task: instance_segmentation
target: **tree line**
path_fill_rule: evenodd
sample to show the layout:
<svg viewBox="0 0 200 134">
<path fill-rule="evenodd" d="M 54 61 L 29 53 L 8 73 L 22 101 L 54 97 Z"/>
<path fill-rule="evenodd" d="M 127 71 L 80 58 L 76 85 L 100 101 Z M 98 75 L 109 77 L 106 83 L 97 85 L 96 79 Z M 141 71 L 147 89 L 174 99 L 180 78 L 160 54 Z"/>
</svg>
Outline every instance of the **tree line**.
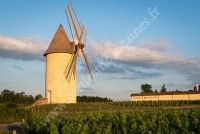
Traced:
<svg viewBox="0 0 200 134">
<path fill-rule="evenodd" d="M 105 98 L 96 96 L 87 96 L 83 95 L 85 96 L 77 96 L 77 102 L 111 102 L 114 101 L 106 97 Z"/>
<path fill-rule="evenodd" d="M 164 83 L 163 85 L 162 85 L 159 91 L 157 89 L 153 90 L 152 87 L 152 85 L 145 83 L 147 84 L 142 84 L 141 87 L 141 93 L 158 93 L 171 92 L 180 92 L 180 90 L 171 91 L 167 91 L 167 89 Z M 197 91 L 195 86 L 193 90 L 187 90 L 190 91 Z"/>
<path fill-rule="evenodd" d="M 155 90 L 152 89 L 152 85 L 145 83 L 147 84 L 142 84 L 141 87 L 141 93 L 156 93 L 161 92 L 159 93 L 167 92 L 167 88 L 166 88 L 165 84 L 163 84 L 160 90 L 161 91 Z"/>
<path fill-rule="evenodd" d="M 141 87 L 141 93 L 158 93 L 171 92 L 181 92 L 179 90 L 171 91 L 167 91 L 167 89 L 164 83 L 163 85 L 162 85 L 159 91 L 157 89 L 153 90 L 152 87 L 152 85 L 145 83 L 147 84 L 142 84 Z M 188 90 L 191 91 L 196 91 L 194 86 L 194 90 Z"/>
<path fill-rule="evenodd" d="M 34 97 L 31 95 L 26 95 L 24 92 L 16 93 L 13 91 L 7 90 L 9 89 L 3 89 L 5 90 L 1 91 L 0 96 L 0 103 L 8 103 L 25 104 L 30 104 L 36 101 L 41 98 L 42 98 L 42 95 L 41 94 L 37 95 Z M 106 97 L 105 98 L 96 96 L 87 96 L 83 95 L 85 96 L 77 96 L 77 102 L 111 102 L 114 101 Z"/>
<path fill-rule="evenodd" d="M 41 94 L 37 95 L 34 97 L 31 95 L 26 95 L 24 92 L 16 93 L 13 91 L 7 90 L 9 89 L 3 89 L 5 90 L 1 91 L 0 96 L 0 103 L 8 103 L 12 102 L 10 103 L 25 104 L 30 104 L 43 97 L 42 96 Z"/>
</svg>

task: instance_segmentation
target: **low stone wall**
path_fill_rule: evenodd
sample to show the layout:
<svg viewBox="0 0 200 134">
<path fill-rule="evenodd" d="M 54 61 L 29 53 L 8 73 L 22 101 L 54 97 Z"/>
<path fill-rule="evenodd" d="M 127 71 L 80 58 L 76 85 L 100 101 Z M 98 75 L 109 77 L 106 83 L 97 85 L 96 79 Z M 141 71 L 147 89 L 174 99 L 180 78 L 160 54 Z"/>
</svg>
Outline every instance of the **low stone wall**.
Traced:
<svg viewBox="0 0 200 134">
<path fill-rule="evenodd" d="M 200 100 L 200 93 L 198 94 L 179 94 L 163 95 L 158 95 L 160 94 L 156 95 L 143 95 L 139 96 L 141 95 L 133 96 L 135 95 L 131 96 L 131 101 L 157 101 L 162 100 L 160 101 L 175 100 Z"/>
</svg>

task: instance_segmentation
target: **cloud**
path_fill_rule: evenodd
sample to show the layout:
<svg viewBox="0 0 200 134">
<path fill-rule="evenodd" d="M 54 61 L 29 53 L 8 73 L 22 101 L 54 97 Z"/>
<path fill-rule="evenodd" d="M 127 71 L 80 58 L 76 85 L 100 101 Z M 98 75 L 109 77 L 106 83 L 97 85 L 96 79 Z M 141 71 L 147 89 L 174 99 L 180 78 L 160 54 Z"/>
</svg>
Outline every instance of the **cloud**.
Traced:
<svg viewBox="0 0 200 134">
<path fill-rule="evenodd" d="M 44 51 L 47 47 L 48 46 L 40 41 L 30 38 L 16 38 L 0 35 L 0 57 L 3 58 L 8 58 L 20 60 L 42 60 L 43 56 L 42 55 Z"/>
<path fill-rule="evenodd" d="M 133 80 L 134 78 L 134 80 L 139 79 L 146 79 L 157 78 L 161 76 L 162 76 L 162 74 L 157 72 L 151 72 L 149 73 L 140 71 L 138 72 L 134 72 L 130 74 L 128 74 L 117 76 L 113 76 L 114 79 L 129 79 Z"/>
<path fill-rule="evenodd" d="M 179 55 L 169 55 L 168 52 L 170 45 L 170 43 L 163 39 L 155 41 L 151 41 L 129 45 L 130 46 L 122 46 L 118 44 L 110 42 L 97 42 L 91 45 L 92 47 L 91 65 L 93 71 L 98 65 L 105 66 L 101 73 L 115 73 L 128 74 L 133 73 L 128 76 L 122 76 L 119 78 L 136 78 L 135 76 L 142 79 L 145 78 L 153 78 L 161 76 L 162 74 L 158 72 L 145 72 L 134 70 L 135 67 L 138 67 L 146 69 L 158 69 L 173 70 L 178 72 L 186 76 L 188 80 L 195 81 L 200 81 L 200 60 L 197 58 L 190 58 Z M 15 38 L 7 36 L 0 35 L 0 58 L 8 58 L 20 60 L 42 60 L 44 51 L 47 47 L 47 45 L 38 40 L 30 38 Z M 103 59 L 111 59 L 113 63 L 106 64 Z M 85 66 L 83 59 L 82 66 Z"/>
<path fill-rule="evenodd" d="M 102 74 L 111 74 L 112 78 L 117 79 L 133 79 L 131 80 L 142 79 L 157 78 L 164 74 L 157 71 L 147 71 L 149 72 L 124 64 L 120 64 L 115 61 L 108 62 L 104 59 L 100 57 L 96 56 L 96 58 L 92 60 L 90 61 L 92 61 L 90 65 L 91 67 L 92 73 L 96 75 L 96 73 Z M 77 62 L 78 68 L 78 72 L 80 73 L 84 73 L 88 74 L 88 71 L 83 60 L 79 60 L 81 61 Z"/>
<path fill-rule="evenodd" d="M 187 76 L 187 79 L 193 81 L 199 81 L 200 79 L 200 60 L 197 58 L 190 58 L 178 55 L 169 55 L 168 53 L 168 49 L 171 45 L 166 41 L 162 39 L 157 41 L 151 42 L 146 42 L 139 44 L 134 44 L 130 46 L 121 46 L 117 44 L 110 42 L 98 42 L 92 45 L 94 50 L 98 56 L 99 56 L 106 59 L 112 59 L 114 63 L 118 65 L 119 66 L 124 65 L 129 66 L 125 68 L 135 67 L 139 67 L 147 69 L 156 69 L 173 70 Z"/>
<path fill-rule="evenodd" d="M 88 94 L 86 95 L 90 94 L 94 94 L 96 92 L 94 88 L 86 87 L 88 88 L 78 88 L 78 95 L 82 96 L 83 95 Z"/>
<path fill-rule="evenodd" d="M 23 71 L 25 69 L 21 67 L 20 67 L 16 65 L 12 67 L 15 67 L 13 68 L 19 71 Z"/>
<path fill-rule="evenodd" d="M 142 44 L 143 45 L 131 46 L 122 46 L 114 44 L 110 42 L 108 43 L 97 43 L 93 45 L 94 50 L 97 54 L 98 55 L 104 58 L 111 59 L 122 62 L 127 62 L 127 64 L 132 64 L 144 67 L 148 67 L 157 66 L 158 64 L 162 64 L 162 62 L 165 62 L 165 60 L 169 60 L 168 57 L 163 54 L 163 47 L 162 47 L 159 45 L 154 45 L 148 46 L 148 43 Z M 164 60 L 162 59 L 166 59 Z M 172 60 L 171 58 L 170 60 Z"/>
</svg>

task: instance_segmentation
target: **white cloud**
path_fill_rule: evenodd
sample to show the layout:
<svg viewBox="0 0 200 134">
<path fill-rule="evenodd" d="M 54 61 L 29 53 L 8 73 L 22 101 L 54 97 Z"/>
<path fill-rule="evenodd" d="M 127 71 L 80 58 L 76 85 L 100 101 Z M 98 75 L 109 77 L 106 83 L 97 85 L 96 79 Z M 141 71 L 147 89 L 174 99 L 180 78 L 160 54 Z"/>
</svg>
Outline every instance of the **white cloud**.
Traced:
<svg viewBox="0 0 200 134">
<path fill-rule="evenodd" d="M 0 35 L 0 57 L 7 58 L 17 59 L 26 60 L 40 60 L 42 59 L 42 55 L 44 51 L 47 47 L 47 45 L 46 45 L 40 41 L 30 38 L 16 38 Z"/>
<path fill-rule="evenodd" d="M 166 56 L 161 53 L 160 53 L 157 47 L 158 46 L 152 45 L 148 45 L 148 43 L 142 44 L 143 45 L 129 46 L 123 46 L 117 45 L 113 43 L 109 42 L 105 43 L 95 43 L 93 46 L 94 49 L 97 54 L 104 58 L 110 58 L 115 60 L 131 62 L 143 61 L 151 63 L 155 63 L 163 60 L 165 57 Z M 160 44 L 158 47 L 161 48 Z"/>
<path fill-rule="evenodd" d="M 162 39 L 162 40 L 151 42 L 145 42 L 138 45 L 139 44 L 134 44 L 130 46 L 121 46 L 117 44 L 115 44 L 111 42 L 107 42 L 101 43 L 103 42 L 93 44 L 93 48 L 97 55 L 98 55 L 103 58 L 110 59 L 112 59 L 119 64 L 125 64 L 130 66 L 131 67 L 135 66 L 139 67 L 148 68 L 167 69 L 174 70 L 182 74 L 187 75 L 187 78 L 194 81 L 199 81 L 200 79 L 200 62 L 198 58 L 188 58 L 183 56 L 177 55 L 169 55 L 168 53 L 169 43 L 166 41 Z"/>
<path fill-rule="evenodd" d="M 141 43 L 139 44 L 135 44 L 128 46 L 121 46 L 117 44 L 110 42 L 97 42 L 92 45 L 94 52 L 99 56 L 103 58 L 110 59 L 114 61 L 113 65 L 126 65 L 126 67 L 137 67 L 148 68 L 167 69 L 174 70 L 182 74 L 186 75 L 189 80 L 196 81 L 200 81 L 200 62 L 198 58 L 190 58 L 178 55 L 168 55 L 168 49 L 171 45 L 163 39 L 162 40 Z M 30 38 L 16 38 L 0 35 L 0 57 L 4 58 L 8 58 L 24 60 L 41 60 L 43 57 L 44 50 L 46 50 L 48 46 L 40 41 Z"/>
</svg>

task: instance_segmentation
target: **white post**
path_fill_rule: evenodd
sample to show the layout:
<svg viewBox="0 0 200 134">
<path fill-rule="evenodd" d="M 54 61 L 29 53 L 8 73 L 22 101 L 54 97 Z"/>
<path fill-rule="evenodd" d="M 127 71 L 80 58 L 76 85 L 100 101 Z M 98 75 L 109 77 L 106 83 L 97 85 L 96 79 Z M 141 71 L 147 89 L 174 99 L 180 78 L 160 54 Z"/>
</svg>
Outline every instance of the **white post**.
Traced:
<svg viewBox="0 0 200 134">
<path fill-rule="evenodd" d="M 14 131 L 13 129 L 13 134 L 17 134 L 15 129 Z"/>
<path fill-rule="evenodd" d="M 199 91 L 199 84 L 196 84 L 196 91 Z"/>
</svg>

